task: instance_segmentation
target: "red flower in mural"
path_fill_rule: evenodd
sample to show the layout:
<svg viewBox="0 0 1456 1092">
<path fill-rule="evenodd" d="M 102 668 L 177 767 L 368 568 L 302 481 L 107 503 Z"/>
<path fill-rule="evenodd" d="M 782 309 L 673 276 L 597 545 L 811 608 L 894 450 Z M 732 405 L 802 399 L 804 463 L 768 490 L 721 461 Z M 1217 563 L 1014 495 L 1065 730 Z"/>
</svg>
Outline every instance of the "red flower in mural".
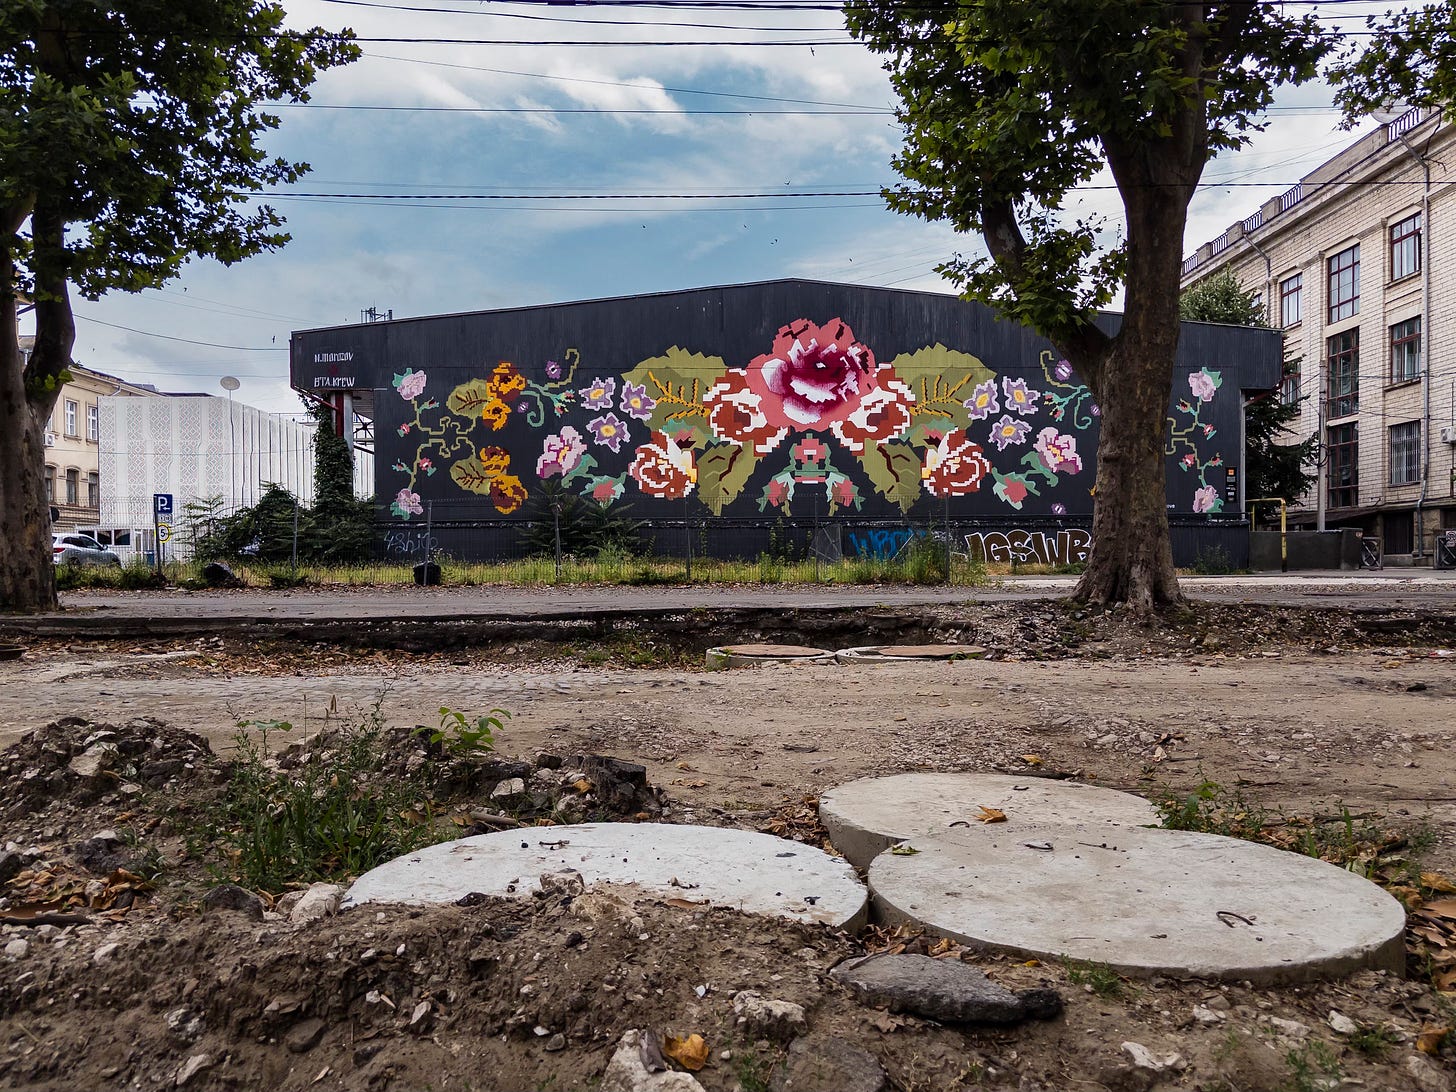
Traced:
<svg viewBox="0 0 1456 1092">
<path fill-rule="evenodd" d="M 879 443 L 903 435 L 910 427 L 910 407 L 915 400 L 912 390 L 895 376 L 892 367 L 878 365 L 870 348 L 855 340 L 851 328 L 837 318 L 821 326 L 802 318 L 779 329 L 771 352 L 755 357 L 745 368 L 728 370 L 705 394 L 711 429 L 717 438 L 752 446 L 756 454 L 768 454 L 791 432 L 828 429 L 852 452 L 861 453 L 867 443 Z"/>
<path fill-rule="evenodd" d="M 649 442 L 639 447 L 629 468 L 629 473 L 645 494 L 666 499 L 682 499 L 690 493 L 696 480 L 697 472 L 692 452 L 682 448 L 662 431 L 653 431 Z"/>
<path fill-rule="evenodd" d="M 756 454 L 768 454 L 787 436 L 788 428 L 771 424 L 762 406 L 761 397 L 750 390 L 746 371 L 730 368 L 707 392 L 703 399 L 709 414 L 708 423 L 716 438 L 752 447 Z"/>
<path fill-rule="evenodd" d="M 906 434 L 911 424 L 911 408 L 916 398 L 909 386 L 894 375 L 893 367 L 882 366 L 870 377 L 875 385 L 845 419 L 832 424 L 833 433 L 847 449 L 856 454 L 862 453 L 867 444 L 877 445 Z"/>
<path fill-rule="evenodd" d="M 953 428 L 942 437 L 936 447 L 927 447 L 921 475 L 926 489 L 934 496 L 959 496 L 977 492 L 983 479 L 991 472 L 991 466 L 980 446 L 970 440 L 961 428 Z"/>
<path fill-rule="evenodd" d="M 836 318 L 822 327 L 802 318 L 779 329 L 771 352 L 755 358 L 746 367 L 750 389 L 760 397 L 769 421 L 776 426 L 794 428 L 823 428 L 848 416 L 874 387 L 875 358 L 869 348 L 856 341 L 849 326 Z"/>
</svg>

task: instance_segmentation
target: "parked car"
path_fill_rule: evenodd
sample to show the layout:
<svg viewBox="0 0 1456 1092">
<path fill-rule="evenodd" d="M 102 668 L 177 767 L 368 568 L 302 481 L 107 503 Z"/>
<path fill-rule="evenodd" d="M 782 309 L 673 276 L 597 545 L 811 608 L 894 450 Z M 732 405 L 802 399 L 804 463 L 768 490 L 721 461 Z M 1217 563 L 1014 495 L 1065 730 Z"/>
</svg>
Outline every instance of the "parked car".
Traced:
<svg viewBox="0 0 1456 1092">
<path fill-rule="evenodd" d="M 72 533 L 52 533 L 53 563 L 57 565 L 65 564 L 74 565 L 109 566 L 120 567 L 122 563 L 118 555 L 88 536 Z"/>
</svg>

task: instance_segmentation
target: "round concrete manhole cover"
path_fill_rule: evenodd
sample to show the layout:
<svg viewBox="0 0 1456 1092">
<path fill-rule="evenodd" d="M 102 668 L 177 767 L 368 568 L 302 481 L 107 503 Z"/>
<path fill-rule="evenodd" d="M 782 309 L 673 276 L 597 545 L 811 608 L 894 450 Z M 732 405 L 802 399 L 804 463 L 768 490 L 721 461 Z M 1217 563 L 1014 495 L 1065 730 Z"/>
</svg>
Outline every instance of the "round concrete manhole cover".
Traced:
<svg viewBox="0 0 1456 1092">
<path fill-rule="evenodd" d="M 878 654 L 886 657 L 920 659 L 932 659 L 979 658 L 985 655 L 987 650 L 982 647 L 970 645 L 942 644 L 933 644 L 911 645 L 900 645 L 884 646 L 877 649 Z"/>
<path fill-rule="evenodd" d="M 1008 825 L 1051 822 L 1144 826 L 1158 823 L 1158 811 L 1144 799 L 1133 794 L 1071 781 L 1000 774 L 958 773 L 911 773 L 855 780 L 822 793 L 818 812 L 834 847 L 859 869 L 869 868 L 871 860 L 894 843 L 920 835 L 932 835 L 960 827 L 979 824 L 990 815 L 984 809 L 999 811 Z"/>
<path fill-rule="evenodd" d="M 722 646 L 722 651 L 732 656 L 784 658 L 826 656 L 831 654 L 830 650 L 799 645 L 757 643 Z"/>
<path fill-rule="evenodd" d="M 760 833 L 721 828 L 671 824 L 595 823 L 505 831 L 438 844 L 389 862 L 361 876 L 347 893 L 348 906 L 370 902 L 449 903 L 474 892 L 503 897 L 529 897 L 543 874 L 577 871 L 588 889 L 597 884 L 632 885 L 653 896 L 853 929 L 866 921 L 867 892 L 849 864 L 814 847 Z"/>
<path fill-rule="evenodd" d="M 1268 984 L 1305 981 L 1371 967 L 1399 974 L 1404 964 L 1405 913 L 1400 903 L 1369 880 L 1310 857 L 1218 835 L 1156 829 L 1046 823 L 977 825 L 910 841 L 875 858 L 868 875 L 877 910 L 887 922 L 913 921 L 938 934 L 1027 956 L 1092 960 L 1130 974 L 1191 975 Z"/>
</svg>

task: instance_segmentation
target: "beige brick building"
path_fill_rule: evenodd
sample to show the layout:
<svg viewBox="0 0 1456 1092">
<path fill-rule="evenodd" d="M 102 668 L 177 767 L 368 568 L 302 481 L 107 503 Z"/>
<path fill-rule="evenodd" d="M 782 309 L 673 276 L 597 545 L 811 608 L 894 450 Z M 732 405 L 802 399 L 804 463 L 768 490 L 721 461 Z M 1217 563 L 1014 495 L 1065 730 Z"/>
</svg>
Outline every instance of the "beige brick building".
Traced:
<svg viewBox="0 0 1456 1092">
<path fill-rule="evenodd" d="M 1302 416 L 1291 432 L 1321 437 L 1319 482 L 1292 510 L 1297 526 L 1356 527 L 1382 541 L 1386 555 L 1429 565 L 1440 534 L 1456 527 L 1456 217 L 1456 128 L 1432 111 L 1413 110 L 1366 135 L 1184 260 L 1182 284 L 1185 289 L 1226 268 L 1261 300 L 1272 326 L 1285 330 L 1286 374 L 1280 398 L 1301 400 Z"/>
</svg>

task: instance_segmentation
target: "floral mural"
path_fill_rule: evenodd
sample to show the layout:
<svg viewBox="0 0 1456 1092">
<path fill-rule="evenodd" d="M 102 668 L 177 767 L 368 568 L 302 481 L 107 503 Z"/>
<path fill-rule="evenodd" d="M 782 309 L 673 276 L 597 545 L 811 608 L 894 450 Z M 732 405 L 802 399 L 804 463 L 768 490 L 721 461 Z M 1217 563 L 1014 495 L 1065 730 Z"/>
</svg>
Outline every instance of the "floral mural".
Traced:
<svg viewBox="0 0 1456 1092">
<path fill-rule="evenodd" d="M 1094 476 L 1084 465 L 1101 411 L 1090 391 L 1052 351 L 1040 352 L 1035 371 L 999 372 L 971 354 L 934 344 L 883 359 L 839 317 L 820 323 L 803 317 L 782 326 L 757 354 L 735 362 L 674 346 L 627 369 L 601 360 L 586 366 L 575 348 L 524 372 L 508 361 L 486 365 L 483 376 L 432 393 L 428 371 L 410 368 L 394 376 L 394 389 L 406 410 L 396 429 L 406 453 L 390 465 L 400 478 L 390 486 L 390 512 L 405 521 L 426 513 L 420 490 L 442 470 L 459 490 L 485 497 L 501 515 L 518 512 L 539 483 L 551 481 L 604 506 L 628 496 L 696 504 L 717 516 L 738 500 L 757 513 L 793 515 L 859 513 L 873 496 L 903 513 L 922 501 L 981 496 L 981 505 L 1019 511 L 1035 497 L 1051 515 L 1089 509 Z M 1205 368 L 1188 376 L 1190 396 L 1179 401 L 1168 445 L 1185 471 L 1199 475 L 1192 509 L 1217 513 L 1223 504 L 1207 474 L 1222 458 L 1200 446 L 1215 433 L 1200 415 L 1222 385 L 1221 373 Z"/>
</svg>

